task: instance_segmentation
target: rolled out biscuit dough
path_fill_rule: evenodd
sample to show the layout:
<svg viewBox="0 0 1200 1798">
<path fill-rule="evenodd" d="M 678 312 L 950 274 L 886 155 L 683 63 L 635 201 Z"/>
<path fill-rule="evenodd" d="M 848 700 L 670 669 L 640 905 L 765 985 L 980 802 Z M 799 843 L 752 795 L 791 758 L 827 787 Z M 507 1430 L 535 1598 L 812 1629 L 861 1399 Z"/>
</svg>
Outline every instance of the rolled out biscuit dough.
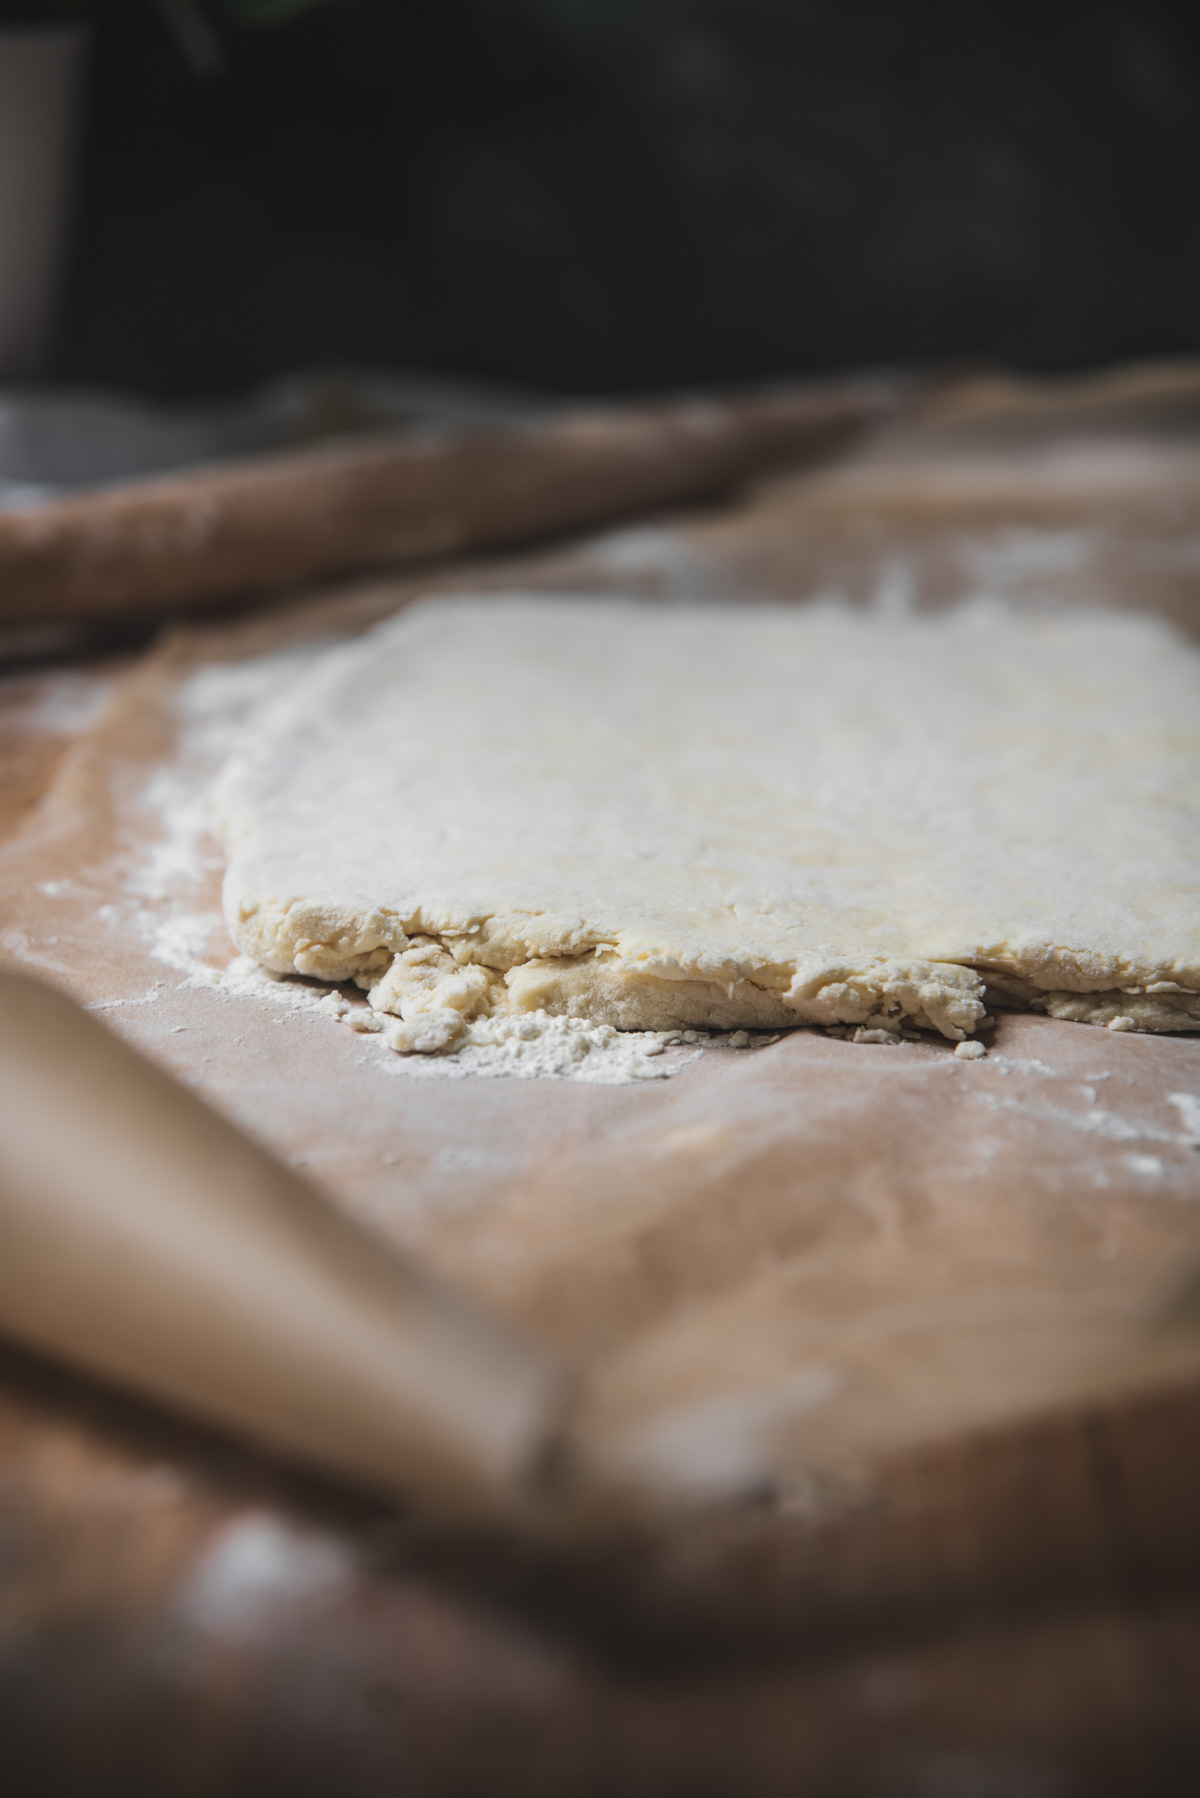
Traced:
<svg viewBox="0 0 1200 1798">
<path fill-rule="evenodd" d="M 445 1050 L 474 1017 L 540 1011 L 633 1029 L 851 1024 L 878 1041 L 914 1025 L 960 1041 L 984 1024 L 989 1004 L 1035 1004 L 1061 1017 L 1154 1031 L 1200 1028 L 1200 654 L 1158 620 L 1105 612 L 1018 613 L 983 601 L 934 615 L 893 618 L 840 606 L 687 606 L 608 599 L 493 596 L 428 600 L 319 660 L 247 730 L 222 779 L 219 808 L 229 858 L 224 903 L 235 942 L 268 969 L 363 985 L 403 1050 Z"/>
</svg>

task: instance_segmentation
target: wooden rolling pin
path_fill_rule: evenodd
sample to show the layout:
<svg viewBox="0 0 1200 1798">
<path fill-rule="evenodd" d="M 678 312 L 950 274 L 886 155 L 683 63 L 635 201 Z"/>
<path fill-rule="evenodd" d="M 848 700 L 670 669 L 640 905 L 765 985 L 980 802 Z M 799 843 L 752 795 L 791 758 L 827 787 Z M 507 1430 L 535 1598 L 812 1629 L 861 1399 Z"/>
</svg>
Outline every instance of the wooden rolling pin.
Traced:
<svg viewBox="0 0 1200 1798">
<path fill-rule="evenodd" d="M 420 1499 L 447 1514 L 520 1516 L 531 1503 L 566 1412 L 569 1384 L 554 1362 L 419 1272 L 59 993 L 23 976 L 0 973 L 0 1333 L 358 1483 Z"/>
<path fill-rule="evenodd" d="M 520 542 L 588 526 L 643 509 L 715 496 L 773 465 L 829 451 L 893 414 L 919 389 L 913 379 L 864 377 L 719 401 L 697 400 L 569 413 L 487 428 L 341 440 L 313 448 L 95 490 L 0 517 L 0 624 L 117 617 L 179 604 L 215 603 L 368 567 Z"/>
</svg>

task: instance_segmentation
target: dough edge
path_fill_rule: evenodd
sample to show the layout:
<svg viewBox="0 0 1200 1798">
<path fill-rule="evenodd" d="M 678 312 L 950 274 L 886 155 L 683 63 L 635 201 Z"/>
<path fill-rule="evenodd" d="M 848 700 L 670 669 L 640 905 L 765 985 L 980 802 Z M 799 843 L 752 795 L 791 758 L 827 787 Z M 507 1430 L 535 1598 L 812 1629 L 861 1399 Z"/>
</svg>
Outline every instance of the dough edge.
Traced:
<svg viewBox="0 0 1200 1798">
<path fill-rule="evenodd" d="M 1113 969 L 1082 965 L 1078 955 L 1039 944 L 998 957 L 994 949 L 970 961 L 811 953 L 772 960 L 716 958 L 700 946 L 658 943 L 643 930 L 607 933 L 581 920 L 531 912 L 471 917 L 438 916 L 419 907 L 407 916 L 368 907 L 359 909 L 299 899 L 288 904 L 237 891 L 227 876 L 225 902 L 229 930 L 241 952 L 277 975 L 297 974 L 336 984 L 350 979 L 366 990 L 373 1010 L 410 1023 L 435 1011 L 444 1021 L 445 1047 L 454 1035 L 454 1020 L 544 1012 L 627 1030 L 709 1029 L 718 1031 L 849 1025 L 898 1036 L 902 1028 L 935 1032 L 957 1043 L 990 1024 L 989 1008 L 1036 1009 L 1065 1020 L 1149 1033 L 1200 1030 L 1200 993 L 1171 979 L 1173 970 L 1122 968 L 1127 985 L 1111 985 Z"/>
</svg>

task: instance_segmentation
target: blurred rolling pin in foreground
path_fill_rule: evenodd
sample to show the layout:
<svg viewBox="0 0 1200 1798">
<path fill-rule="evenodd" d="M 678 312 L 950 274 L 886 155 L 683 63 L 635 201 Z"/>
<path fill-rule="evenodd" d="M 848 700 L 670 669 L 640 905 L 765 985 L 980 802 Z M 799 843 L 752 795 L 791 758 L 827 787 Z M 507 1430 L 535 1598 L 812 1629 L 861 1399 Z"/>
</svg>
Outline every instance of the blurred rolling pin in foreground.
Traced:
<svg viewBox="0 0 1200 1798">
<path fill-rule="evenodd" d="M 178 603 L 216 602 L 387 563 L 507 545 L 592 525 L 646 508 L 712 497 L 773 466 L 833 450 L 897 413 L 922 387 L 911 378 L 864 377 L 720 400 L 696 400 L 565 413 L 495 426 L 332 441 L 323 446 L 98 489 L 0 516 L 0 624 L 117 617 Z"/>
<path fill-rule="evenodd" d="M 0 974 L 0 1334 L 372 1488 L 418 1497 L 450 1515 L 520 1514 L 533 1497 L 564 1414 L 568 1385 L 554 1363 L 401 1260 L 170 1078 L 55 991 L 23 976 Z"/>
</svg>

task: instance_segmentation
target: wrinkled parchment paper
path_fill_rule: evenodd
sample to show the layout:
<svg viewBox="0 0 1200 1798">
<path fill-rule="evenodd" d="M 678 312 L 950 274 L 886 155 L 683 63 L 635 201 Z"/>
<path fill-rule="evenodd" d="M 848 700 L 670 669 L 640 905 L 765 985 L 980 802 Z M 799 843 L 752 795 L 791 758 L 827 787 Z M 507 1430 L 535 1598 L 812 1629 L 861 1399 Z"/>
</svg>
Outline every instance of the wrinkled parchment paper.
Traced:
<svg viewBox="0 0 1200 1798">
<path fill-rule="evenodd" d="M 771 1044 L 666 1057 L 669 1077 L 624 1085 L 454 1077 L 395 1055 L 316 1010 L 312 988 L 226 977 L 233 954 L 219 917 L 220 852 L 208 833 L 208 787 L 242 718 L 317 649 L 357 632 L 419 592 L 512 588 L 783 601 L 833 594 L 887 613 L 986 593 L 1019 605 L 1147 606 L 1200 636 L 1200 372 L 1148 369 L 1058 390 L 979 381 L 853 460 L 774 482 L 738 508 L 634 524 L 571 548 L 334 589 L 230 623 L 169 629 L 144 654 L 12 676 L 2 695 L 10 834 L 0 856 L 4 959 L 56 982 L 323 1187 L 328 1194 L 587 1371 L 592 1415 L 687 1496 L 720 1497 L 772 1482 L 802 1482 L 814 1463 L 869 1455 L 1034 1412 L 1078 1391 L 1134 1342 L 1200 1249 L 1200 1040 L 1116 1034 L 1030 1015 L 1002 1014 L 984 1061 L 960 1062 L 947 1044 L 859 1045 L 800 1029 Z"/>
</svg>

